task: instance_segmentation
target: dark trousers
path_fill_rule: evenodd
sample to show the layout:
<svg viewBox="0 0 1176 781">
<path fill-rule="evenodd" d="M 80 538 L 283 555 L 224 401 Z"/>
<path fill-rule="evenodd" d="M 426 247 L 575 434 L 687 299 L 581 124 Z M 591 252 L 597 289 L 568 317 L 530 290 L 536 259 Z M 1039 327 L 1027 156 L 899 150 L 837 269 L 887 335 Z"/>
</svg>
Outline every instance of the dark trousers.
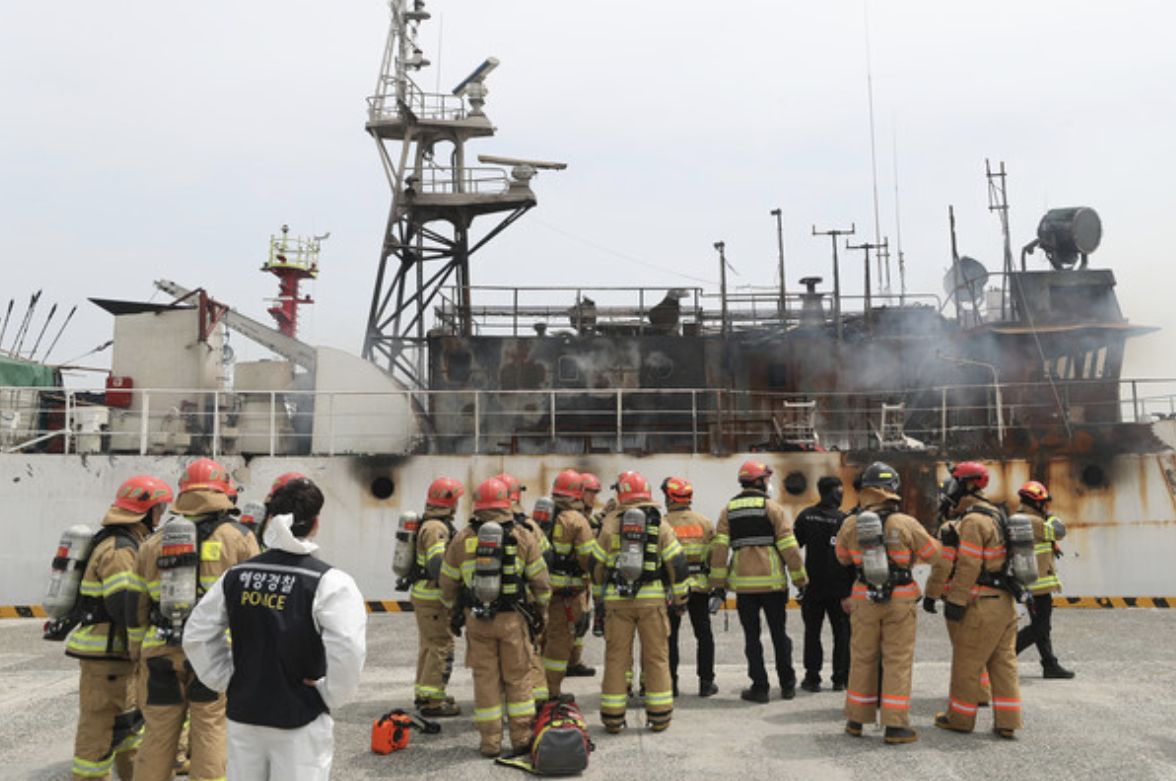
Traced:
<svg viewBox="0 0 1176 781">
<path fill-rule="evenodd" d="M 832 679 L 834 683 L 847 684 L 850 662 L 850 619 L 842 608 L 840 599 L 835 597 L 806 597 L 800 606 L 805 629 L 804 642 L 804 658 L 805 678 L 819 683 L 824 659 L 821 635 L 824 619 L 828 617 L 833 637 L 832 662 L 833 666 Z"/>
<path fill-rule="evenodd" d="M 1051 623 L 1053 606 L 1051 592 L 1040 595 L 1035 595 L 1030 606 L 1030 624 L 1019 631 L 1017 636 L 1016 649 L 1018 654 L 1030 645 L 1036 644 L 1043 665 L 1050 666 L 1058 664 L 1052 648 L 1051 631 Z"/>
<path fill-rule="evenodd" d="M 687 605 L 691 625 L 697 645 L 696 665 L 699 681 L 714 681 L 714 640 L 710 622 L 709 605 L 709 595 L 704 592 L 691 592 Z M 682 617 L 671 611 L 670 620 L 671 630 L 669 644 L 669 661 L 672 679 L 676 683 L 678 679 L 679 649 L 679 632 L 682 621 Z"/>
<path fill-rule="evenodd" d="M 786 607 L 788 596 L 786 591 L 761 593 L 737 593 L 737 608 L 745 640 L 745 654 L 748 665 L 748 674 L 754 689 L 765 690 L 770 688 L 764 662 L 763 649 L 760 637 L 761 632 L 760 611 L 764 612 L 775 653 L 776 669 L 782 687 L 795 686 L 796 679 L 792 664 L 792 643 L 786 632 Z"/>
</svg>

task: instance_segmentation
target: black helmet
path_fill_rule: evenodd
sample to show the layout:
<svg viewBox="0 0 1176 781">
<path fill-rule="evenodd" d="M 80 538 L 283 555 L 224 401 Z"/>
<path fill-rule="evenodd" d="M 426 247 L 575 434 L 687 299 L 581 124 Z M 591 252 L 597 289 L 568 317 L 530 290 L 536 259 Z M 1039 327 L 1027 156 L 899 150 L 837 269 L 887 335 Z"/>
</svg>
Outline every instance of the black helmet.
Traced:
<svg viewBox="0 0 1176 781">
<path fill-rule="evenodd" d="M 860 482 L 861 488 L 880 488 L 893 493 L 898 493 L 901 484 L 898 472 L 890 466 L 882 462 L 873 462 L 861 475 Z"/>
</svg>

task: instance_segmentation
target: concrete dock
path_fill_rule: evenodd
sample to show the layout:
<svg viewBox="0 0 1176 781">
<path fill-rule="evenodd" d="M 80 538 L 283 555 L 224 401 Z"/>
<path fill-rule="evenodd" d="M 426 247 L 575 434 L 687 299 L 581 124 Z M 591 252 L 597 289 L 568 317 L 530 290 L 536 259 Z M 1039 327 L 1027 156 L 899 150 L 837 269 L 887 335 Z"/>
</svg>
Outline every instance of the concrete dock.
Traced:
<svg viewBox="0 0 1176 781">
<path fill-rule="evenodd" d="M 737 616 L 726 610 L 731 626 L 724 632 L 722 614 L 716 620 L 719 695 L 699 700 L 693 673 L 693 640 L 685 626 L 681 693 L 670 730 L 655 736 L 641 726 L 641 711 L 631 707 L 628 730 L 616 736 L 604 734 L 598 715 L 602 641 L 589 637 L 587 661 L 598 666 L 598 676 L 569 680 L 589 721 L 596 746 L 587 777 L 652 780 L 764 778 L 816 779 L 983 779 L 989 781 L 1176 779 L 1176 611 L 1159 609 L 1055 610 L 1054 644 L 1063 662 L 1079 673 L 1073 681 L 1043 681 L 1034 648 L 1021 655 L 1021 681 L 1026 727 L 1012 743 L 991 734 L 991 713 L 982 709 L 976 733 L 964 736 L 935 729 L 930 722 L 945 703 L 949 669 L 949 649 L 942 617 L 921 614 L 911 716 L 921 739 L 908 746 L 885 746 L 877 727 L 858 740 L 843 734 L 842 695 L 828 690 L 815 694 L 799 691 L 795 701 L 782 702 L 775 687 L 770 705 L 742 703 L 737 694 L 747 683 Z M 472 721 L 472 687 L 468 669 L 457 668 L 450 690 L 464 709 L 463 717 L 444 720 L 441 735 L 414 735 L 409 750 L 384 757 L 369 752 L 370 722 L 387 709 L 410 705 L 415 653 L 415 625 L 411 614 L 380 614 L 369 618 L 367 666 L 355 700 L 336 712 L 335 779 L 413 778 L 418 779 L 490 778 L 521 779 L 525 774 L 480 758 Z M 63 655 L 63 645 L 40 640 L 40 620 L 0 619 L 0 779 L 48 781 L 68 780 L 77 705 L 77 662 Z M 789 610 L 788 623 L 799 673 L 802 632 L 798 611 Z M 465 645 L 459 641 L 459 666 Z"/>
</svg>

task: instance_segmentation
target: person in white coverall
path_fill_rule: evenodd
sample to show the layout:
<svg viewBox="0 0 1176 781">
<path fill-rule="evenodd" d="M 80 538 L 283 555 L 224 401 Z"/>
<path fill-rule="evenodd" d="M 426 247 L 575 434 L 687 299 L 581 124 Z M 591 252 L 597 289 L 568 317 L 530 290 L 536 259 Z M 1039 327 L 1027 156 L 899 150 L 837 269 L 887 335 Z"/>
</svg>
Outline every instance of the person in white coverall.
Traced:
<svg viewBox="0 0 1176 781">
<path fill-rule="evenodd" d="M 311 480 L 300 476 L 275 491 L 269 503 L 264 538 L 266 552 L 230 568 L 196 605 L 184 629 L 183 648 L 199 679 L 215 691 L 227 691 L 228 778 L 237 781 L 328 781 L 334 744 L 330 709 L 340 706 L 357 687 L 365 656 L 366 609 L 353 578 L 310 555 L 319 547 L 308 539 L 316 533 L 324 496 Z M 225 630 L 231 630 L 232 642 L 228 641 Z"/>
</svg>

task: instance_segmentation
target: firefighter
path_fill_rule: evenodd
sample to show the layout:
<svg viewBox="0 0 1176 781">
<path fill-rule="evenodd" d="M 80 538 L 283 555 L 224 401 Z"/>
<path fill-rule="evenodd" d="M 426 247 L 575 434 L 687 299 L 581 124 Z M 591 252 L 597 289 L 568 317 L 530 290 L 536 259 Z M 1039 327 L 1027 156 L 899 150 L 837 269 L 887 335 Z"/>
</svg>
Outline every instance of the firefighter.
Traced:
<svg viewBox="0 0 1176 781">
<path fill-rule="evenodd" d="M 743 490 L 728 503 L 719 516 L 710 559 L 710 585 L 723 595 L 728 585 L 737 594 L 737 608 L 745 640 L 745 650 L 751 686 L 741 692 L 741 699 L 762 704 L 769 701 L 769 681 L 763 658 L 760 612 L 764 612 L 775 651 L 776 669 L 784 700 L 794 699 L 796 679 L 792 663 L 792 643 L 786 632 L 786 607 L 788 600 L 788 578 L 800 589 L 807 584 L 807 576 L 797 542 L 783 507 L 769 498 L 769 480 L 773 471 L 760 461 L 747 461 L 740 468 L 738 478 Z"/>
<path fill-rule="evenodd" d="M 505 472 L 494 477 L 506 485 L 511 502 L 511 509 L 516 526 L 525 528 L 536 541 L 549 571 L 553 554 L 545 531 L 540 524 L 526 514 L 521 504 L 521 492 L 526 489 L 517 478 Z M 542 636 L 536 635 L 530 644 L 530 674 L 533 698 L 538 704 L 550 698 L 546 674 L 542 660 L 542 647 L 546 633 Z"/>
<path fill-rule="evenodd" d="M 944 612 L 947 620 L 958 623 L 954 638 L 948 711 L 936 714 L 935 723 L 937 727 L 960 732 L 970 732 L 974 729 L 977 709 L 982 696 L 979 677 L 986 667 L 991 678 L 995 733 L 1009 740 L 1022 725 L 1020 696 L 1015 647 L 1017 621 L 1013 599 L 1005 572 L 1006 542 L 1002 529 L 1004 515 L 982 495 L 989 480 L 988 468 L 977 462 L 961 462 L 953 467 L 942 491 L 952 514 L 961 517 L 958 526 L 959 549 L 954 573 L 945 598 Z"/>
<path fill-rule="evenodd" d="M 920 590 L 910 571 L 915 562 L 936 562 L 939 558 L 939 546 L 916 519 L 900 511 L 900 477 L 891 466 L 877 461 L 863 472 L 859 497 L 861 511 L 845 520 L 836 540 L 836 557 L 841 564 L 856 567 L 857 578 L 852 587 L 850 666 L 845 707 L 847 733 L 861 737 L 864 724 L 874 722 L 880 704 L 885 743 L 895 744 L 917 741 L 917 733 L 910 728 L 909 708 Z M 879 662 L 882 680 L 879 688 Z"/>
<path fill-rule="evenodd" d="M 146 730 L 134 767 L 135 781 L 167 781 L 171 776 L 186 712 L 190 720 L 190 778 L 196 781 L 224 778 L 226 770 L 225 697 L 206 686 L 193 672 L 181 647 L 184 616 L 168 615 L 160 602 L 170 595 L 160 587 L 165 578 L 179 584 L 191 577 L 198 600 L 230 566 L 259 554 L 255 536 L 234 520 L 236 492 L 225 467 L 210 459 L 200 458 L 187 465 L 179 481 L 179 494 L 171 510 L 185 519 L 172 519 L 141 545 L 136 557 L 136 583 L 139 593 L 136 627 L 143 635 L 139 671 L 141 700 Z M 172 525 L 181 529 L 187 522 L 195 525 L 193 552 L 181 555 L 163 548 L 163 537 Z"/>
<path fill-rule="evenodd" d="M 451 610 L 463 612 L 467 639 L 466 662 L 473 672 L 475 705 L 474 722 L 480 734 L 481 755 L 495 757 L 501 753 L 503 716 L 507 718 L 512 754 L 524 753 L 529 748 L 535 711 L 530 672 L 529 632 L 540 633 L 551 593 L 547 569 L 537 543 L 530 533 L 514 524 L 507 486 L 493 477 L 481 483 L 474 494 L 474 518 L 448 546 L 439 581 L 444 605 Z M 525 600 L 529 591 L 535 602 Z M 504 710 L 502 691 L 507 695 Z"/>
<path fill-rule="evenodd" d="M 673 709 L 673 692 L 669 664 L 669 624 L 666 604 L 671 600 L 676 611 L 686 605 L 688 566 L 682 547 L 651 497 L 648 481 L 637 472 L 627 471 L 620 474 L 614 487 L 618 501 L 616 510 L 604 519 L 597 547 L 594 579 L 597 600 L 605 604 L 605 666 L 602 683 L 601 718 L 608 733 L 619 733 L 626 725 L 627 691 L 626 674 L 632 670 L 634 634 L 640 638 L 642 673 L 645 685 L 644 702 L 648 727 L 658 733 L 670 727 Z"/>
<path fill-rule="evenodd" d="M 446 692 L 454 658 L 454 641 L 449 624 L 449 613 L 442 604 L 438 580 L 447 545 L 456 533 L 453 521 L 458 500 L 465 493 L 461 481 L 445 476 L 434 479 L 427 491 L 425 508 L 416 537 L 414 574 L 410 595 L 418 632 L 418 649 L 413 702 L 423 716 L 432 718 L 458 716 L 462 710 Z"/>
<path fill-rule="evenodd" d="M 1072 679 L 1076 673 L 1061 666 L 1053 652 L 1051 635 L 1052 595 L 1061 591 L 1061 583 L 1056 571 L 1056 560 L 1061 554 L 1057 543 L 1066 536 L 1066 527 L 1060 519 L 1048 511 L 1052 498 L 1046 486 L 1036 481 L 1028 481 L 1018 491 L 1022 504 L 1018 511 L 1030 516 L 1032 520 L 1039 579 L 1027 587 L 1033 598 L 1028 604 L 1031 624 L 1018 632 L 1016 648 L 1018 654 L 1030 645 L 1036 644 L 1040 655 L 1044 679 Z"/>
<path fill-rule="evenodd" d="M 717 693 L 718 689 L 714 682 L 714 641 L 709 613 L 710 591 L 708 578 L 710 548 L 714 535 L 714 524 L 706 517 L 692 510 L 693 486 L 686 478 L 667 477 L 661 485 L 667 511 L 666 520 L 682 547 L 688 563 L 687 587 L 688 591 L 687 609 L 696 643 L 696 668 L 699 681 L 699 697 L 709 697 Z M 679 636 L 682 618 L 678 611 L 671 611 L 670 618 L 669 660 L 674 696 L 678 695 Z"/>
<path fill-rule="evenodd" d="M 214 690 L 227 692 L 227 777 L 237 781 L 328 781 L 333 755 L 333 721 L 328 710 L 340 707 L 357 687 L 365 655 L 366 610 L 363 599 L 352 577 L 313 556 L 319 547 L 312 540 L 319 528 L 323 494 L 312 481 L 304 477 L 286 482 L 270 496 L 265 554 L 232 567 L 210 588 L 193 611 L 185 627 L 183 647 L 198 677 Z"/>
<path fill-rule="evenodd" d="M 804 656 L 805 676 L 800 685 L 802 689 L 813 693 L 821 691 L 821 671 L 823 664 L 821 633 L 824 620 L 828 618 L 833 638 L 831 682 L 834 691 L 844 691 L 849 673 L 850 619 L 842 604 L 850 597 L 854 576 L 853 571 L 837 561 L 835 549 L 837 535 L 846 516 L 840 509 L 844 493 L 842 481 L 837 476 L 822 476 L 818 481 L 819 502 L 798 514 L 794 527 L 794 533 L 799 546 L 805 550 L 805 568 L 810 580 L 800 601 L 804 626 Z"/>
<path fill-rule="evenodd" d="M 119 778 L 130 780 L 136 753 L 142 737 L 142 718 L 136 707 L 134 664 L 131 659 L 131 639 L 137 637 L 129 626 L 137 605 L 137 592 L 133 586 L 135 554 L 141 543 L 157 525 L 167 503 L 172 500 L 172 491 L 164 481 L 150 475 L 137 475 L 123 482 L 102 521 L 102 528 L 95 537 L 78 592 L 79 602 L 75 609 L 82 621 L 67 637 L 66 654 L 79 660 L 79 713 L 72 770 L 74 780 L 110 779 L 112 766 L 117 767 Z"/>
<path fill-rule="evenodd" d="M 958 531 L 959 518 L 948 517 L 943 515 L 936 536 L 940 546 L 940 557 L 934 564 L 924 586 L 923 609 L 930 614 L 937 614 L 936 601 L 942 599 L 950 586 L 958 555 L 959 542 Z M 981 695 L 977 706 L 986 707 L 990 704 L 991 694 L 991 681 L 986 667 L 980 674 Z M 959 622 L 945 620 L 949 641 L 954 644 Z"/>
<path fill-rule="evenodd" d="M 593 677 L 597 670 L 583 662 L 583 651 L 586 637 L 592 623 L 591 578 L 589 572 L 586 576 L 586 587 L 583 592 L 583 612 L 576 625 L 575 637 L 565 677 Z M 602 487 L 601 480 L 594 474 L 587 471 L 581 474 L 582 490 L 581 511 L 588 520 L 594 538 L 598 535 L 603 515 L 596 512 L 597 497 Z"/>
<path fill-rule="evenodd" d="M 557 509 L 549 534 L 553 555 L 550 571 L 550 578 L 553 595 L 548 615 L 543 653 L 543 661 L 550 697 L 559 698 L 578 626 L 582 624 L 586 615 L 584 598 L 586 573 L 590 570 L 596 543 L 588 521 L 579 510 L 582 506 L 582 480 L 578 472 L 567 468 L 555 476 L 551 493 Z"/>
</svg>

